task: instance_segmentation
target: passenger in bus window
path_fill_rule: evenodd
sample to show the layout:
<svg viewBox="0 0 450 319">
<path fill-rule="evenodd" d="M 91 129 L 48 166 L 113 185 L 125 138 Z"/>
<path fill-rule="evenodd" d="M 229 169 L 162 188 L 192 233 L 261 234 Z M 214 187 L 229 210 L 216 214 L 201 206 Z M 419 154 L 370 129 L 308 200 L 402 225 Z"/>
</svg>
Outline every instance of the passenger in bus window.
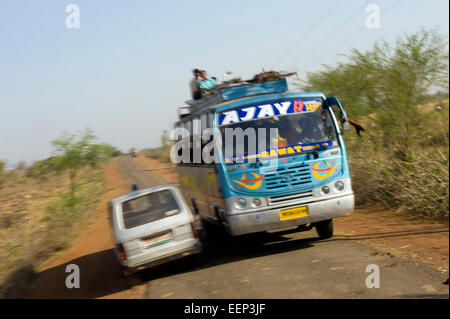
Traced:
<svg viewBox="0 0 450 319">
<path fill-rule="evenodd" d="M 284 147 L 297 144 L 297 143 L 299 139 L 299 134 L 295 128 L 291 124 L 289 120 L 290 119 L 284 118 L 278 126 L 279 138 L 278 146 L 280 147 Z"/>
<path fill-rule="evenodd" d="M 313 113 L 314 114 L 305 114 L 299 119 L 298 123 L 301 129 L 301 132 L 298 137 L 300 143 L 312 143 L 317 142 L 323 140 L 325 136 L 324 137 L 323 131 L 320 127 L 320 122 L 322 121 L 320 117 Z"/>
</svg>

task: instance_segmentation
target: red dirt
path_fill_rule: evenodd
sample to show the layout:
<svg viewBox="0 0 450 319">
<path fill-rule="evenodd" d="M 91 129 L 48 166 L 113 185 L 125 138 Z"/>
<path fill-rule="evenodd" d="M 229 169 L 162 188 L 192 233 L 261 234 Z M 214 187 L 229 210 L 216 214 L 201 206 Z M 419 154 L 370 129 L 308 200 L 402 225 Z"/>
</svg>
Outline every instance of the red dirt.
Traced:
<svg viewBox="0 0 450 319">
<path fill-rule="evenodd" d="M 357 207 L 352 216 L 341 218 L 335 220 L 335 227 L 339 236 L 346 239 L 353 239 L 367 244 L 377 249 L 390 252 L 395 255 L 409 258 L 417 262 L 431 265 L 436 267 L 443 272 L 448 272 L 449 266 L 449 228 L 448 219 L 439 220 L 422 217 L 414 217 L 405 213 L 400 213 L 381 207 Z"/>
<path fill-rule="evenodd" d="M 150 171 L 163 177 L 167 180 L 168 183 L 174 184 L 178 184 L 178 179 L 176 174 L 174 171 L 175 166 L 170 163 L 165 163 L 155 159 L 153 159 L 143 155 L 140 155 L 133 160 L 138 162 L 144 169 Z"/>
<path fill-rule="evenodd" d="M 86 229 L 82 231 L 71 247 L 43 264 L 40 268 L 37 277 L 25 298 L 137 298 L 142 296 L 144 292 L 144 286 L 136 286 L 129 290 L 123 280 L 117 280 L 121 275 L 119 266 L 112 251 L 113 243 L 107 216 L 107 204 L 109 200 L 129 191 L 119 173 L 115 162 L 111 162 L 105 167 L 107 191 L 100 200 L 97 210 L 95 222 Z M 66 278 L 69 274 L 65 272 L 65 267 L 69 264 L 77 264 L 80 268 L 80 289 L 68 289 L 65 285 Z"/>
</svg>

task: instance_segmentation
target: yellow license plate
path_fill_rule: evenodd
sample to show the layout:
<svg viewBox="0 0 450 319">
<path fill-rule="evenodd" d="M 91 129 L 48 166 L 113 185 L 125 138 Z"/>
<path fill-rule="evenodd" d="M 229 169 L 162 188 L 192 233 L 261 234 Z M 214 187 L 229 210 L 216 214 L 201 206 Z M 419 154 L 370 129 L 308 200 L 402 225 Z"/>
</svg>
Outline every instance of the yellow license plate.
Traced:
<svg viewBox="0 0 450 319">
<path fill-rule="evenodd" d="M 302 206 L 300 207 L 292 208 L 281 210 L 280 211 L 280 220 L 287 220 L 295 218 L 304 217 L 309 215 L 309 211 L 308 206 Z"/>
</svg>

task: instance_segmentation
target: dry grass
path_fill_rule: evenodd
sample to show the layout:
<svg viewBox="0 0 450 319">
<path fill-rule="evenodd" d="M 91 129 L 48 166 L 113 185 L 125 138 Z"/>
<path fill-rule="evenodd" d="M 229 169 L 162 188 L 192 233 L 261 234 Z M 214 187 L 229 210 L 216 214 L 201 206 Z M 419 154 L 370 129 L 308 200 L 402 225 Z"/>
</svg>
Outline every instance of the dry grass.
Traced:
<svg viewBox="0 0 450 319">
<path fill-rule="evenodd" d="M 390 208 L 400 208 L 405 211 L 422 216 L 448 217 L 449 201 L 449 151 L 448 100 L 428 104 L 421 107 L 423 116 L 422 127 L 416 128 L 414 143 L 410 156 L 404 161 L 395 156 L 395 149 L 384 148 L 377 135 L 377 128 L 371 126 L 371 119 L 361 120 L 368 129 L 363 139 L 352 136 L 346 136 L 346 141 L 352 178 L 353 187 L 356 194 L 357 204 L 372 203 L 380 202 Z M 441 108 L 436 108 L 437 104 Z"/>
<path fill-rule="evenodd" d="M 68 246 L 79 228 L 90 222 L 98 199 L 104 190 L 104 176 L 102 170 L 85 169 L 81 171 L 77 180 L 78 185 L 75 198 L 71 198 L 67 195 L 69 191 L 69 178 L 65 174 L 49 176 L 46 180 L 37 180 L 20 175 L 10 174 L 6 179 L 0 192 L 0 296 L 9 298 L 19 296 L 34 273 L 36 266 L 42 261 L 58 251 Z"/>
<path fill-rule="evenodd" d="M 170 155 L 170 150 L 171 146 L 167 146 L 163 146 L 156 148 L 143 150 L 142 153 L 149 157 L 150 158 L 169 163 L 171 162 Z"/>
</svg>

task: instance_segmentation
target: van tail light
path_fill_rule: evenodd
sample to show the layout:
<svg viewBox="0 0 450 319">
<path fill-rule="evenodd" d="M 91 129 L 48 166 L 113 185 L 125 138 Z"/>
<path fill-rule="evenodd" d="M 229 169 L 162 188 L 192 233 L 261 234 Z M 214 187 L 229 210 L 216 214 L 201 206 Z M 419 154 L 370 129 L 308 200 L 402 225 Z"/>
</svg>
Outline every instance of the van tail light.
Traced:
<svg viewBox="0 0 450 319">
<path fill-rule="evenodd" d="M 194 223 L 191 223 L 191 227 L 193 236 L 194 238 L 198 238 L 198 233 L 195 227 Z"/>
<path fill-rule="evenodd" d="M 123 261 L 127 259 L 126 253 L 124 249 L 122 244 L 118 244 L 117 247 L 121 260 L 123 260 Z"/>
</svg>

